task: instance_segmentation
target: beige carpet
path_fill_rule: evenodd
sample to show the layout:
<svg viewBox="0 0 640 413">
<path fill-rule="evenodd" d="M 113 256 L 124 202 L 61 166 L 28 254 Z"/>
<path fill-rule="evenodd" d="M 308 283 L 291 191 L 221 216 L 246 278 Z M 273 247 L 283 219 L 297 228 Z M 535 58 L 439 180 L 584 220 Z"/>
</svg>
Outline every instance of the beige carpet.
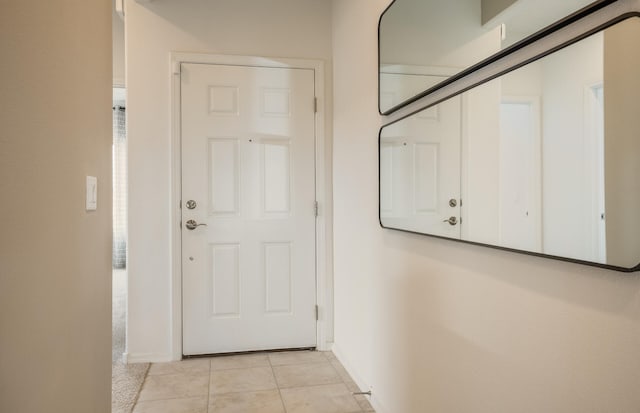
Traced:
<svg viewBox="0 0 640 413">
<path fill-rule="evenodd" d="M 124 364 L 122 361 L 122 355 L 125 350 L 126 296 L 126 285 L 127 275 L 125 270 L 114 270 L 113 275 L 113 307 L 112 316 L 113 320 L 112 335 L 112 413 L 131 413 L 136 401 L 149 367 L 149 363 L 133 364 Z"/>
</svg>

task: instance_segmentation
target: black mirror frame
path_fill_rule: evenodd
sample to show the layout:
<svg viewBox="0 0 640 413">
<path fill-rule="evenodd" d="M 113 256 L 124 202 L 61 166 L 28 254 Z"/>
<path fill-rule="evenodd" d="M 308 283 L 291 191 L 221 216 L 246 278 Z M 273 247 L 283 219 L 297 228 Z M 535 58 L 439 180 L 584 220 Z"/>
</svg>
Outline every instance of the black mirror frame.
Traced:
<svg viewBox="0 0 640 413">
<path fill-rule="evenodd" d="M 381 143 L 382 132 L 384 128 L 396 123 L 430 107 L 434 106 L 453 97 L 461 95 L 465 92 L 513 71 L 517 69 L 576 43 L 590 36 L 616 24 L 633 17 L 640 18 L 640 11 L 624 13 L 564 43 L 537 55 L 506 70 L 500 72 L 456 93 L 441 99 L 427 106 L 423 107 L 382 126 L 379 131 L 378 136 L 378 216 L 380 228 L 435 238 L 472 245 L 488 247 L 494 249 L 567 262 L 579 264 L 627 273 L 640 272 L 640 263 L 633 267 L 629 268 L 553 255 L 511 248 L 471 241 L 418 232 L 385 226 L 382 222 L 381 209 Z"/>
<path fill-rule="evenodd" d="M 523 39 L 508 47 L 469 67 L 416 95 L 407 99 L 393 107 L 383 112 L 380 103 L 380 88 L 381 84 L 380 73 L 381 56 L 380 49 L 380 31 L 382 20 L 384 16 L 396 2 L 402 0 L 393 0 L 385 9 L 381 14 L 378 23 L 378 111 L 380 115 L 388 115 L 416 101 L 481 69 L 535 42 L 593 13 L 618 1 L 619 0 L 597 0 L 591 4 L 569 15 Z"/>
</svg>

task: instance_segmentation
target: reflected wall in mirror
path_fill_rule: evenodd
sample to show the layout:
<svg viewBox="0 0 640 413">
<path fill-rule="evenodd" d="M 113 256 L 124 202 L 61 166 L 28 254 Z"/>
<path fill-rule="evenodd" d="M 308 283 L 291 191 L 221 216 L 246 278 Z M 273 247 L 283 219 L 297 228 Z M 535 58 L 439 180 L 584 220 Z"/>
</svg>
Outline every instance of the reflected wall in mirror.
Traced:
<svg viewBox="0 0 640 413">
<path fill-rule="evenodd" d="M 640 135 L 640 49 L 635 45 L 640 35 L 640 18 L 632 17 L 502 76 L 382 128 L 379 136 L 380 176 L 380 220 L 383 227 L 439 236 L 624 269 L 640 270 Z"/>
<path fill-rule="evenodd" d="M 611 1 L 575 0 L 395 0 L 381 17 L 379 27 L 379 103 L 381 113 L 387 113 L 409 99 L 440 83 L 450 77 L 472 66 L 565 17 L 590 5 L 591 10 Z"/>
</svg>

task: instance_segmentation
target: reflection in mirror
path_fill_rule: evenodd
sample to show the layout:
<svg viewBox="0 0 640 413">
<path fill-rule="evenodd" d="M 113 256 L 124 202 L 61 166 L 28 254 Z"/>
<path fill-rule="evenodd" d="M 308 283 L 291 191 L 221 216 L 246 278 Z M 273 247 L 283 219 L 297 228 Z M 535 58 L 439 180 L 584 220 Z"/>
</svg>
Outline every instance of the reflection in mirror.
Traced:
<svg viewBox="0 0 640 413">
<path fill-rule="evenodd" d="M 458 222 L 460 214 L 460 148 L 461 102 L 459 97 L 454 97 L 439 105 L 425 110 L 413 116 L 384 128 L 380 138 L 380 154 L 381 216 L 384 220 L 385 225 L 395 228 L 456 238 L 460 238 L 460 226 Z M 453 220 L 444 224 L 452 216 Z"/>
<path fill-rule="evenodd" d="M 396 0 L 385 12 L 381 18 L 379 28 L 380 93 L 379 100 L 381 113 L 385 113 L 420 93 L 538 31 L 590 4 L 593 0 L 460 0 L 453 1 L 436 0 Z"/>
<path fill-rule="evenodd" d="M 636 267 L 640 261 L 640 113 L 640 49 L 634 44 L 640 36 L 640 19 L 633 17 L 489 82 L 382 128 L 380 134 L 380 220 L 384 227 L 410 231 L 628 269 Z"/>
</svg>

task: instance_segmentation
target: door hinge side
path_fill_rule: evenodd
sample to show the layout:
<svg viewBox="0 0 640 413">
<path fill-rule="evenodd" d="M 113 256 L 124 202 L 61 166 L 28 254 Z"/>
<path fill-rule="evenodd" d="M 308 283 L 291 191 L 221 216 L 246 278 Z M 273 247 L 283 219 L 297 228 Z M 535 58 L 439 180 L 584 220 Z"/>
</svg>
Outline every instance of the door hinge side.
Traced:
<svg viewBox="0 0 640 413">
<path fill-rule="evenodd" d="M 317 113 L 318 111 L 318 101 L 317 97 L 314 97 L 313 108 L 314 106 L 314 113 Z"/>
<path fill-rule="evenodd" d="M 319 205 L 318 201 L 314 201 L 314 216 L 317 217 L 319 216 Z"/>
<path fill-rule="evenodd" d="M 317 305 L 315 305 L 315 318 L 317 322 L 319 319 L 319 306 Z"/>
</svg>

